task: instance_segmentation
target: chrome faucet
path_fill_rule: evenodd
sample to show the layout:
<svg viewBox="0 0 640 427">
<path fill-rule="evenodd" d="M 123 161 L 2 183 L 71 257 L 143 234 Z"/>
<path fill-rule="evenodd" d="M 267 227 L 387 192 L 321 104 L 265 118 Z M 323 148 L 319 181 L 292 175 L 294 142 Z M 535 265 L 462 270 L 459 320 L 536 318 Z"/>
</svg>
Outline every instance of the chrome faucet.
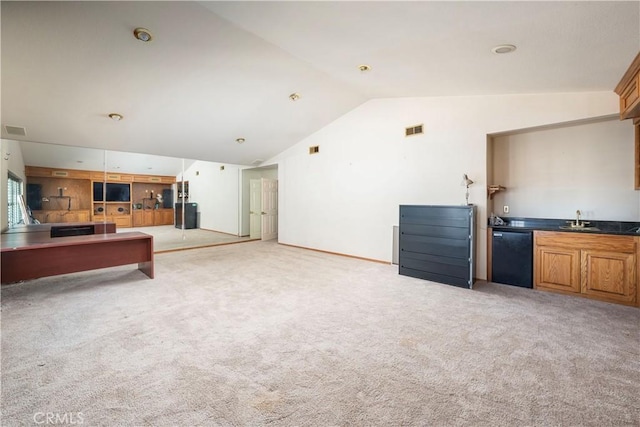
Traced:
<svg viewBox="0 0 640 427">
<path fill-rule="evenodd" d="M 571 228 L 583 228 L 587 226 L 591 222 L 581 221 L 581 215 L 582 215 L 580 210 L 576 210 L 576 221 L 567 221 L 565 222 L 569 223 Z"/>
</svg>

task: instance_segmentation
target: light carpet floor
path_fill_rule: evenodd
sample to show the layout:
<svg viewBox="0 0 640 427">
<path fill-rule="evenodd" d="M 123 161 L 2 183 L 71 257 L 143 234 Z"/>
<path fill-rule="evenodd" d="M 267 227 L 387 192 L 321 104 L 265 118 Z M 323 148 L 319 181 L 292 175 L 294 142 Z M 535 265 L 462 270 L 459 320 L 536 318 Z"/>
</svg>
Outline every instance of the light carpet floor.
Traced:
<svg viewBox="0 0 640 427">
<path fill-rule="evenodd" d="M 397 267 L 283 246 L 272 242 L 250 242 L 239 244 L 156 255 L 156 279 L 151 280 L 130 266 L 42 279 L 2 287 L 2 426 L 39 425 L 47 413 L 93 426 L 578 426 L 640 426 L 640 309 L 496 284 L 478 283 L 473 291 L 397 275 Z"/>
<path fill-rule="evenodd" d="M 157 226 L 130 228 L 120 228 L 116 230 L 119 232 L 125 232 L 138 231 L 154 236 L 154 253 L 203 247 L 242 242 L 252 240 L 248 237 L 240 237 L 224 233 L 203 229 L 187 229 L 183 230 L 171 225 Z"/>
</svg>

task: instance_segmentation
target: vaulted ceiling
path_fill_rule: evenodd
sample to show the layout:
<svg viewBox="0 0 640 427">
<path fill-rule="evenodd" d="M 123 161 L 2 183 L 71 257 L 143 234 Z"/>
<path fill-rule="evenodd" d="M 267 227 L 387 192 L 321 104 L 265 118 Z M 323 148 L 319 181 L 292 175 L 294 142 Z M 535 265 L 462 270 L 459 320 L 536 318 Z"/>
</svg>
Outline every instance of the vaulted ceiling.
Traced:
<svg viewBox="0 0 640 427">
<path fill-rule="evenodd" d="M 1 3 L 2 138 L 133 152 L 250 165 L 275 155 L 370 99 L 382 97 L 415 97 L 548 92 L 611 91 L 640 49 L 640 2 L 627 2 L 340 2 L 188 2 L 5 2 Z M 134 38 L 133 31 L 140 26 L 151 31 L 153 40 L 146 43 Z M 493 46 L 508 43 L 518 47 L 512 54 L 498 55 L 491 52 Z M 26 128 L 25 137 L 7 134 L 6 125 Z M 117 122 L 107 118 L 112 111 L 125 116 Z M 372 67 L 367 73 L 358 69 L 363 63 Z M 297 102 L 288 98 L 293 92 L 300 94 Z"/>
</svg>

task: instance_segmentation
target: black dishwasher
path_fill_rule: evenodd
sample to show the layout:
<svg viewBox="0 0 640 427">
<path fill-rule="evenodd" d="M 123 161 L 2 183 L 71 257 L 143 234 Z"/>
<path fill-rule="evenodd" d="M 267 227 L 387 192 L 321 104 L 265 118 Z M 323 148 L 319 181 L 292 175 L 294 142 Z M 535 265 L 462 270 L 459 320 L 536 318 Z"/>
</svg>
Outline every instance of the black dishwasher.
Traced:
<svg viewBox="0 0 640 427">
<path fill-rule="evenodd" d="M 531 231 L 492 230 L 492 282 L 529 288 L 533 288 L 533 236 Z"/>
</svg>

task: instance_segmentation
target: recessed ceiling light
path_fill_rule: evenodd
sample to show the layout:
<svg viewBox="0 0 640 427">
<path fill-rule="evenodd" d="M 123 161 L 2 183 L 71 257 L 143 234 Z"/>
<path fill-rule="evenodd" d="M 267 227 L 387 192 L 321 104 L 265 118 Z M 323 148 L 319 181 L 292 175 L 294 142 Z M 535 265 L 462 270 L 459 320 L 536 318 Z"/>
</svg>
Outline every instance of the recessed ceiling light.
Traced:
<svg viewBox="0 0 640 427">
<path fill-rule="evenodd" d="M 504 44 L 502 45 L 498 45 L 492 48 L 491 51 L 496 54 L 505 54 L 510 53 L 516 50 L 516 46 L 508 44 Z"/>
<path fill-rule="evenodd" d="M 139 40 L 144 42 L 148 42 L 152 40 L 152 36 L 149 30 L 148 30 L 144 28 L 136 28 L 134 31 L 134 36 Z"/>
<path fill-rule="evenodd" d="M 358 69 L 362 72 L 367 72 L 371 70 L 371 68 L 370 66 L 365 64 L 362 64 L 358 66 Z"/>
<path fill-rule="evenodd" d="M 115 121 L 119 121 L 123 119 L 123 115 L 122 115 L 118 113 L 111 113 L 107 116 L 110 118 Z"/>
<path fill-rule="evenodd" d="M 300 95 L 297 93 L 291 93 L 293 94 L 289 95 L 289 99 L 292 101 L 296 101 L 300 99 Z"/>
<path fill-rule="evenodd" d="M 241 144 L 245 142 L 245 138 L 239 137 L 241 138 L 237 138 L 236 141 L 235 139 L 236 143 Z"/>
</svg>

